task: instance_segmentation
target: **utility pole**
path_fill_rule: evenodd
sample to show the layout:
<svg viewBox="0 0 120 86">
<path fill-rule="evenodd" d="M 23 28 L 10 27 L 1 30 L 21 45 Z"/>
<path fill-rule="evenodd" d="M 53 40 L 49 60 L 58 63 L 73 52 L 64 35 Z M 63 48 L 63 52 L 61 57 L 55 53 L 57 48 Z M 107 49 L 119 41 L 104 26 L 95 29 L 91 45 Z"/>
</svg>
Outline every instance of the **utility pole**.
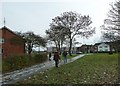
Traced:
<svg viewBox="0 0 120 86">
<path fill-rule="evenodd" d="M 5 20 L 5 16 L 4 18 L 4 22 L 3 20 L 4 26 L 5 28 L 6 21 Z"/>
</svg>

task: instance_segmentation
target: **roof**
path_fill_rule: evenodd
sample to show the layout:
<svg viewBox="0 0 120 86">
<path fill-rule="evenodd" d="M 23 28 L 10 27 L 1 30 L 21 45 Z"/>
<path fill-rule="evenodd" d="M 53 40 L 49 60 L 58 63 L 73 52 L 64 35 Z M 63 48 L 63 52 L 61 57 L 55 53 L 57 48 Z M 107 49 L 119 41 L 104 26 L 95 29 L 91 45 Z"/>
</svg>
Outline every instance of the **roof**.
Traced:
<svg viewBox="0 0 120 86">
<path fill-rule="evenodd" d="M 86 47 L 88 47 L 86 48 L 91 47 L 95 45 L 89 45 L 83 44 L 85 45 L 81 45 L 80 48 Z"/>
<path fill-rule="evenodd" d="M 5 26 L 1 28 L 0 29 L 1 30 L 7 30 L 13 34 L 17 36 L 18 36 L 23 39 L 22 37 L 14 32 L 7 27 Z"/>
<path fill-rule="evenodd" d="M 94 46 L 92 45 L 85 45 L 87 44 L 83 45 L 80 47 L 87 46 Z"/>
<path fill-rule="evenodd" d="M 108 44 L 113 43 L 114 42 L 103 42 L 99 43 L 95 43 L 94 46 L 97 46 L 103 43 Z"/>
</svg>

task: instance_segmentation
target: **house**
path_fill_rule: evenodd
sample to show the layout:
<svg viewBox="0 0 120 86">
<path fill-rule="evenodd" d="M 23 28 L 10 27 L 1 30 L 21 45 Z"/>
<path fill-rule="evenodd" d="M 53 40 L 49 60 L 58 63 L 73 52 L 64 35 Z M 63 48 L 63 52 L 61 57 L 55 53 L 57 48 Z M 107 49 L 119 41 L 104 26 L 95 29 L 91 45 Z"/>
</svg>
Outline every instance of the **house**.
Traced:
<svg viewBox="0 0 120 86">
<path fill-rule="evenodd" d="M 82 45 L 82 46 L 78 48 L 78 51 L 85 53 L 89 53 L 93 52 L 93 45 L 87 45 L 86 44 Z"/>
<path fill-rule="evenodd" d="M 56 47 L 47 47 L 47 52 L 52 52 L 56 51 Z M 71 53 L 76 53 L 77 51 L 77 47 L 72 47 L 71 49 Z M 68 52 L 69 52 L 69 47 L 63 47 L 62 46 L 61 51 L 65 51 L 64 50 Z"/>
<path fill-rule="evenodd" d="M 85 44 L 79 47 L 72 47 L 71 49 L 71 53 L 80 53 L 78 52 L 87 53 L 91 53 L 104 52 L 111 52 L 109 51 L 118 52 L 116 51 L 120 52 L 120 39 L 119 41 L 111 42 L 106 42 L 96 43 L 93 45 L 87 45 Z M 47 50 L 49 52 L 54 52 L 56 49 L 56 47 L 48 47 Z M 69 51 L 69 47 L 62 47 L 61 51 L 62 50 L 63 51 L 64 50 Z"/>
<path fill-rule="evenodd" d="M 102 51 L 106 52 L 110 51 L 110 45 L 106 43 L 102 43 L 98 45 L 98 51 L 100 52 L 104 52 Z"/>
<path fill-rule="evenodd" d="M 20 55 L 25 53 L 25 46 L 24 39 L 20 36 L 16 34 L 8 28 L 5 26 L 1 28 L 0 29 L 0 35 L 1 33 L 0 38 L 0 55 L 2 55 L 2 57 L 6 57 L 10 55 Z"/>
<path fill-rule="evenodd" d="M 47 52 L 55 52 L 56 51 L 56 47 L 47 47 Z"/>
<path fill-rule="evenodd" d="M 94 46 L 94 52 L 108 52 L 112 51 L 115 52 L 116 50 L 116 46 L 115 48 L 114 42 L 103 42 L 101 43 L 96 43 Z"/>
</svg>

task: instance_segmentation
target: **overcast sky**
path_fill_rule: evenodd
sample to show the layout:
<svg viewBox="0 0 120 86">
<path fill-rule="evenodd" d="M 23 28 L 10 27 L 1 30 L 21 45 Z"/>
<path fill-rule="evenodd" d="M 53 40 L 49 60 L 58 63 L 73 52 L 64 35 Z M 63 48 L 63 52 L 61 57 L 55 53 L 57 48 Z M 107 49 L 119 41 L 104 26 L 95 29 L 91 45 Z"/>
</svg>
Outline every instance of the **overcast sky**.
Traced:
<svg viewBox="0 0 120 86">
<path fill-rule="evenodd" d="M 115 2 L 115 0 L 3 0 L 1 4 L 0 2 L 0 9 L 1 11 L 0 16 L 0 20 L 3 20 L 1 21 L 0 22 L 0 27 L 4 26 L 3 25 L 3 21 L 5 16 L 6 24 L 6 26 L 10 28 L 11 30 L 16 31 L 20 31 L 24 32 L 29 31 L 33 31 L 33 32 L 42 36 L 45 36 L 45 30 L 49 29 L 49 24 L 51 23 L 52 19 L 53 18 L 59 15 L 64 12 L 69 11 L 74 11 L 83 15 L 89 15 L 92 19 L 93 23 L 92 24 L 93 27 L 96 27 L 96 34 L 92 37 L 88 39 L 78 38 L 77 38 L 79 42 L 89 44 L 93 44 L 100 41 L 101 32 L 100 27 L 104 22 L 103 22 L 106 17 L 107 19 L 107 14 L 110 8 L 110 3 Z"/>
</svg>

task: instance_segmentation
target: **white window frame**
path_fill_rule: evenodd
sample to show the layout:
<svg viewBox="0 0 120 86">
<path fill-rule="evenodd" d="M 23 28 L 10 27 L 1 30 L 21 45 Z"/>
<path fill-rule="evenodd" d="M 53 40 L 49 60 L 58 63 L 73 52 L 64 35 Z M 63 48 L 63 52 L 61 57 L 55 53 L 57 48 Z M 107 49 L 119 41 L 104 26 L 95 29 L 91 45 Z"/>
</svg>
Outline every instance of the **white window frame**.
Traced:
<svg viewBox="0 0 120 86">
<path fill-rule="evenodd" d="M 3 50 L 4 49 L 0 48 L 0 54 L 3 54 Z"/>
<path fill-rule="evenodd" d="M 0 38 L 0 42 L 1 44 L 4 43 L 4 38 Z"/>
</svg>

